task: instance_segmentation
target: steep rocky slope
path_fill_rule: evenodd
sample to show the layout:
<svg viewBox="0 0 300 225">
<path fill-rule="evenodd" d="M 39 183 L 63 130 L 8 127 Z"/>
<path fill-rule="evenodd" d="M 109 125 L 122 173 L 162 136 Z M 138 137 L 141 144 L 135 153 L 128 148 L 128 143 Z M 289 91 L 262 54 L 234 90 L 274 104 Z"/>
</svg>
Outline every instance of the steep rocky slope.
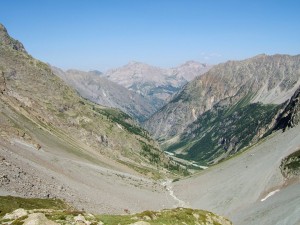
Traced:
<svg viewBox="0 0 300 225">
<path fill-rule="evenodd" d="M 0 25 L 0 43 L 4 45 L 8 46 L 15 50 L 26 53 L 26 51 L 22 43 L 17 40 L 14 39 L 9 36 L 7 31 L 5 27 L 1 24 Z"/>
<path fill-rule="evenodd" d="M 285 129 L 284 130 L 289 127 L 293 127 L 300 123 L 300 118 L 300 87 L 299 87 L 289 101 L 287 102 L 285 107 L 283 111 L 278 117 L 276 123 L 274 130 L 283 129 Z"/>
<path fill-rule="evenodd" d="M 0 100 L 1 111 L 0 112 L 1 139 L 7 142 L 17 139 L 23 141 L 33 144 L 39 149 L 43 147 L 43 142 L 37 138 L 37 130 L 41 129 L 68 143 L 75 148 L 98 155 L 102 155 L 127 164 L 138 166 L 143 165 L 150 168 L 157 163 L 160 164 L 166 159 L 155 142 L 150 137 L 146 131 L 137 126 L 128 115 L 117 110 L 97 105 L 83 99 L 72 89 L 65 84 L 61 79 L 54 75 L 48 65 L 31 57 L 22 49 L 17 48 L 10 43 L 19 43 L 8 36 L 6 29 L 1 26 L 0 37 L 9 37 L 10 41 L 1 39 L 0 46 L 0 85 L 1 89 Z"/>
<path fill-rule="evenodd" d="M 291 97 L 300 84 L 300 56 L 276 55 L 272 56 L 260 55 L 253 58 L 242 61 L 232 61 L 213 67 L 210 71 L 194 80 L 185 86 L 183 90 L 175 95 L 168 104 L 146 121 L 145 126 L 155 137 L 159 139 L 164 148 L 169 151 L 175 151 L 182 157 L 195 160 L 204 163 L 218 161 L 227 156 L 252 143 L 253 144 L 267 132 L 275 123 L 274 119 L 280 111 L 283 106 L 281 104 Z"/>
<path fill-rule="evenodd" d="M 299 125 L 284 132 L 278 131 L 269 136 L 255 145 L 249 148 L 244 152 L 221 163 L 203 171 L 197 175 L 174 183 L 174 193 L 178 198 L 187 203 L 189 207 L 199 208 L 216 212 L 225 216 L 231 220 L 233 224 L 246 225 L 254 225 L 258 224 L 271 225 L 291 224 L 295 225 L 300 223 L 300 211 L 299 207 L 300 201 L 300 180 L 299 173 L 293 173 L 294 176 L 287 177 L 281 170 L 283 165 L 292 165 L 287 163 L 290 158 L 298 154 L 293 152 L 298 151 L 300 144 L 300 127 Z"/>
<path fill-rule="evenodd" d="M 64 71 L 58 68 L 52 67 L 53 72 L 60 77 L 67 83 L 72 87 L 76 89 L 80 95 L 89 100 L 96 103 L 101 105 L 119 109 L 134 118 L 141 122 L 152 115 L 155 111 L 155 109 L 150 103 L 148 99 L 118 84 L 111 81 L 100 75 L 96 72 L 86 72 L 75 70 L 70 70 Z"/>
<path fill-rule="evenodd" d="M 157 109 L 161 108 L 172 95 L 176 92 L 181 89 L 181 87 L 196 76 L 200 75 L 207 71 L 211 68 L 208 64 L 203 64 L 193 61 L 189 61 L 184 64 L 176 68 L 164 69 L 137 62 L 132 62 L 122 67 L 108 71 L 104 74 L 107 78 L 117 83 L 150 99 L 153 105 Z"/>
<path fill-rule="evenodd" d="M 0 36 L 9 37 L 11 42 L 0 41 L 0 188 L 0 195 L 10 195 L 23 197 L 58 198 L 62 199 L 79 209 L 86 209 L 92 212 L 113 213 L 122 213 L 126 209 L 135 212 L 145 210 L 156 210 L 166 207 L 170 208 L 177 204 L 157 180 L 169 176 L 173 176 L 170 171 L 177 172 L 181 169 L 160 151 L 156 142 L 126 114 L 118 110 L 98 105 L 82 98 L 60 78 L 53 74 L 49 66 L 42 62 L 33 58 L 25 52 L 8 43 L 19 43 L 7 35 L 7 30 L 1 26 Z"/>
</svg>

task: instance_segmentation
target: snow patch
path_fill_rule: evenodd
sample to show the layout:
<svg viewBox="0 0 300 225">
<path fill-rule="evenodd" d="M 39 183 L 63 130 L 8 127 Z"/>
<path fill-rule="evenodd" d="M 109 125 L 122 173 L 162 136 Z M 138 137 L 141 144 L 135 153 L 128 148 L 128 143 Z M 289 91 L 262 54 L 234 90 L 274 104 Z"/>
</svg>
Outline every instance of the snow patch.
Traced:
<svg viewBox="0 0 300 225">
<path fill-rule="evenodd" d="M 267 199 L 272 196 L 276 193 L 280 191 L 280 189 L 278 189 L 276 190 L 271 192 L 265 197 L 261 199 L 261 202 L 265 201 Z"/>
</svg>

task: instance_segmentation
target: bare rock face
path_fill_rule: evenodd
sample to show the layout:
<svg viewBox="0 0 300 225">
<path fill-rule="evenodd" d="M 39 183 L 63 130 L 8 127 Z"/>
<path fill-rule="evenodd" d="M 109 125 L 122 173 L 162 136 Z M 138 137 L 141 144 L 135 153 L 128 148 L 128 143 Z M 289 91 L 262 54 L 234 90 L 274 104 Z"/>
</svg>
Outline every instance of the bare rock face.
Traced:
<svg viewBox="0 0 300 225">
<path fill-rule="evenodd" d="M 34 214 L 30 214 L 28 218 L 24 221 L 24 225 L 59 225 L 59 224 L 46 218 L 46 216 L 42 213 L 32 213 Z"/>
<path fill-rule="evenodd" d="M 28 215 L 27 211 L 21 208 L 19 209 L 14 210 L 12 213 L 10 213 L 6 214 L 3 218 L 3 219 L 10 220 L 14 220 Z"/>
<path fill-rule="evenodd" d="M 1 24 L 0 25 L 0 44 L 2 44 L 8 46 L 9 46 L 15 50 L 20 51 L 26 53 L 26 51 L 22 43 L 14 39 L 9 36 L 7 31 L 5 27 Z"/>
<path fill-rule="evenodd" d="M 144 123 L 146 129 L 158 139 L 165 150 L 169 152 L 174 152 L 178 156 L 201 163 L 214 164 L 250 145 L 254 144 L 261 138 L 269 133 L 276 123 L 276 119 L 284 107 L 283 103 L 291 97 L 300 85 L 300 56 L 278 55 L 269 56 L 265 55 L 260 55 L 253 58 L 241 61 L 230 61 L 216 66 L 206 73 L 189 83 L 171 99 L 171 101 Z M 292 125 L 300 121 L 297 107 L 293 109 L 287 109 L 283 116 Z M 290 104 L 294 105 L 300 100 L 295 96 Z"/>
</svg>

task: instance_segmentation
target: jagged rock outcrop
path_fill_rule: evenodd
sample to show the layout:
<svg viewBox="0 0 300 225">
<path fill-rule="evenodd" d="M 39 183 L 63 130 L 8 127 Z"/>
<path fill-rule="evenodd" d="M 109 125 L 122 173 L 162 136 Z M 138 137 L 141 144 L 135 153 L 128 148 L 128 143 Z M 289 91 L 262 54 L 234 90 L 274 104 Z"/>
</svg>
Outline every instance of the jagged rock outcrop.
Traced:
<svg viewBox="0 0 300 225">
<path fill-rule="evenodd" d="M 101 105 L 110 107 L 117 108 L 126 113 L 135 119 L 141 122 L 152 115 L 157 109 L 151 104 L 149 99 L 142 96 L 118 84 L 113 82 L 102 76 L 96 71 L 86 72 L 75 70 L 70 70 L 64 71 L 58 68 L 52 67 L 53 72 L 64 80 L 68 84 L 75 89 L 76 89 L 81 96 L 91 101 Z"/>
<path fill-rule="evenodd" d="M 7 46 L 8 46 L 13 49 L 19 51 L 26 53 L 26 51 L 22 43 L 10 37 L 5 27 L 1 24 L 0 25 L 0 44 Z"/>
</svg>

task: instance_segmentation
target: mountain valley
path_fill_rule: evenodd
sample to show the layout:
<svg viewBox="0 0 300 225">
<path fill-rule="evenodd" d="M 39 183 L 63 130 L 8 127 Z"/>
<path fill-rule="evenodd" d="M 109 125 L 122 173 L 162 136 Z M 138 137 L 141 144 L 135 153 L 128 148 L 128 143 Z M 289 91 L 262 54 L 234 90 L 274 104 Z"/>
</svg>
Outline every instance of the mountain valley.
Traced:
<svg viewBox="0 0 300 225">
<path fill-rule="evenodd" d="M 272 56 L 260 55 L 253 58 L 241 61 L 231 61 L 215 66 L 207 73 L 195 79 L 188 84 L 170 100 L 167 104 L 144 123 L 144 127 L 160 142 L 163 149 L 170 152 L 174 152 L 179 157 L 195 160 L 203 164 L 213 164 L 237 152 L 243 148 L 256 143 L 261 138 L 271 130 L 274 125 L 276 118 L 284 108 L 284 104 L 294 93 L 300 84 L 300 56 L 276 55 Z"/>
<path fill-rule="evenodd" d="M 122 86 L 105 78 L 103 75 L 99 75 L 92 72 L 86 72 L 75 70 L 70 70 L 64 71 L 58 68 L 52 67 L 53 72 L 62 79 L 68 84 L 72 87 L 83 97 L 95 103 L 105 106 L 119 109 L 129 115 L 133 118 L 141 122 L 152 115 L 156 110 L 156 109 L 151 103 L 149 99 L 144 97 L 141 95 L 129 90 Z"/>
<path fill-rule="evenodd" d="M 98 71 L 85 72 L 73 69 L 65 71 L 38 60 L 29 55 L 22 43 L 9 36 L 5 27 L 0 24 L 0 224 L 38 224 L 125 225 L 192 224 L 223 225 L 238 224 L 245 225 L 264 224 L 269 225 L 300 224 L 300 124 L 300 55 L 260 55 L 241 61 L 230 61 L 213 66 L 192 61 L 171 69 L 163 69 L 142 63 L 132 62 L 125 66 L 102 73 Z"/>
</svg>

